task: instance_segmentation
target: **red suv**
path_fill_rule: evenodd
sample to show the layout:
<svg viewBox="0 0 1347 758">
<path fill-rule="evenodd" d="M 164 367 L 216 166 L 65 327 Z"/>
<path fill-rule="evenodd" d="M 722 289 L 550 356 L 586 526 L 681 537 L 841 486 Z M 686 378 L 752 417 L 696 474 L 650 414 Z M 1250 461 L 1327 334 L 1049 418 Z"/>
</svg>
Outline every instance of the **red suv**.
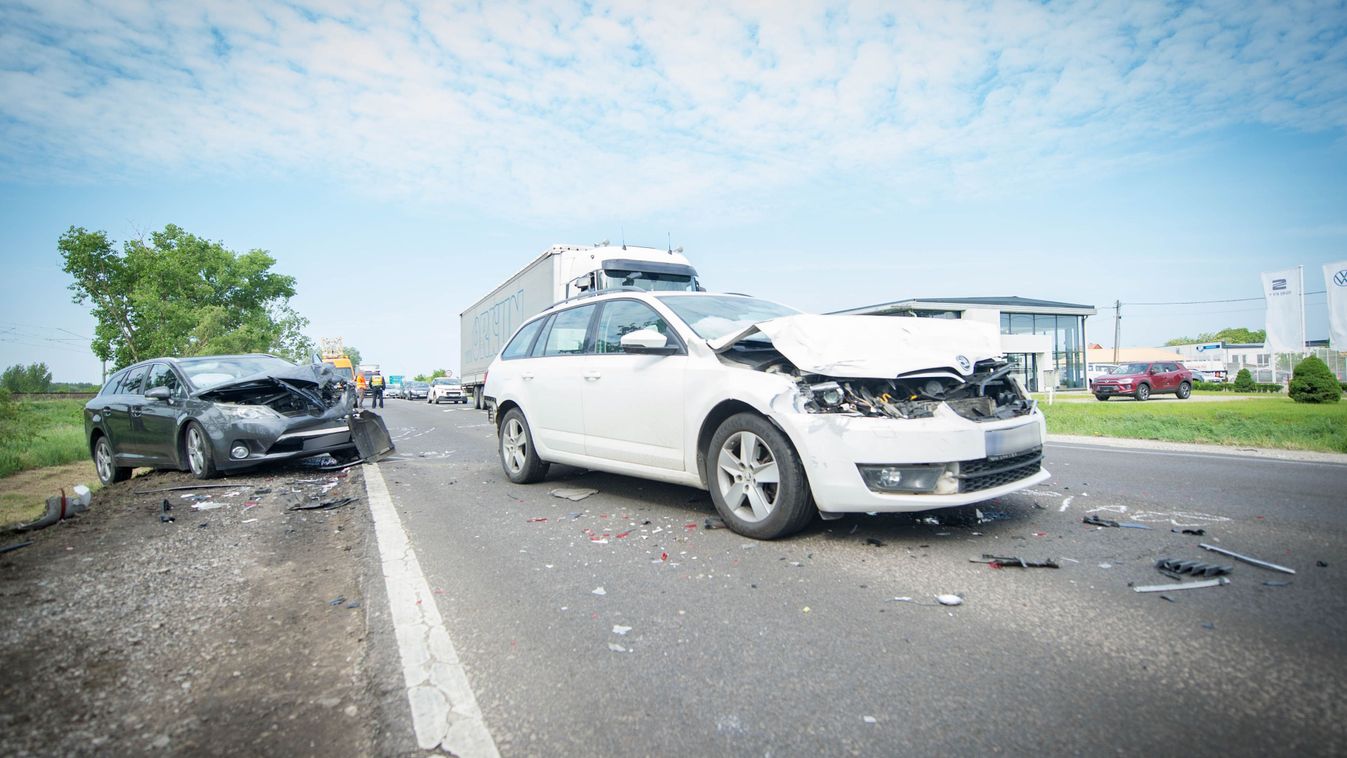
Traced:
<svg viewBox="0 0 1347 758">
<path fill-rule="evenodd" d="M 1192 372 L 1176 361 L 1126 362 L 1108 373 L 1098 376 L 1090 382 L 1090 389 L 1098 400 L 1105 401 L 1115 395 L 1130 395 L 1139 401 L 1146 401 L 1152 394 L 1173 393 L 1179 399 L 1186 399 L 1191 395 L 1192 381 Z"/>
</svg>

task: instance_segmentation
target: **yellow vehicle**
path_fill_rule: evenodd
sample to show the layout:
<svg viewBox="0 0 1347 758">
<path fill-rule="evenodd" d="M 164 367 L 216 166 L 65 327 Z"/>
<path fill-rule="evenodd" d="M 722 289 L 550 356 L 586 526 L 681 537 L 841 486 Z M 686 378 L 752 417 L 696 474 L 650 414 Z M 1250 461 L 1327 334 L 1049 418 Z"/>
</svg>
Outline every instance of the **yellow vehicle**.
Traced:
<svg viewBox="0 0 1347 758">
<path fill-rule="evenodd" d="M 349 382 L 354 383 L 355 379 L 354 365 L 345 353 L 341 338 L 322 338 L 320 342 L 322 351 L 322 362 L 333 366 L 337 374 Z"/>
</svg>

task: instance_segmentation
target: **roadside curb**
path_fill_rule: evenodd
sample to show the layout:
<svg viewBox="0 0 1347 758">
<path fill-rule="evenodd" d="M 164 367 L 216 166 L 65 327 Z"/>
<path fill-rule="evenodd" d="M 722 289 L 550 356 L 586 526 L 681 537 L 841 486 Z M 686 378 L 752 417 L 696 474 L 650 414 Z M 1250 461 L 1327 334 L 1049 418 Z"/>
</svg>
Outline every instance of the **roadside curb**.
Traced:
<svg viewBox="0 0 1347 758">
<path fill-rule="evenodd" d="M 1327 463 L 1347 465 L 1347 454 L 1310 451 L 1226 446 L 1138 439 L 1049 434 L 1047 442 L 1074 445 L 1086 445 L 1166 452 L 1195 453 L 1317 463 Z"/>
</svg>

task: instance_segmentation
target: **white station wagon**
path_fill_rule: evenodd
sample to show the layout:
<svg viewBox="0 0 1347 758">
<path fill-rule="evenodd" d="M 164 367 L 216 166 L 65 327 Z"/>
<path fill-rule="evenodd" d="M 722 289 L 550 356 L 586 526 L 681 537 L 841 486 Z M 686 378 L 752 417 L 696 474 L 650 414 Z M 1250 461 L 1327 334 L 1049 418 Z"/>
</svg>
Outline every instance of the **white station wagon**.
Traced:
<svg viewBox="0 0 1347 758">
<path fill-rule="evenodd" d="M 1011 365 L 1000 357 L 999 336 L 991 325 L 945 319 L 803 314 L 776 303 L 739 295 L 680 292 L 611 291 L 555 305 L 524 324 L 489 367 L 484 398 L 498 428 L 500 461 L 511 482 L 540 482 L 553 462 L 708 489 L 717 510 L 730 528 L 749 537 L 771 539 L 801 530 L 817 513 L 832 519 L 849 512 L 916 511 L 974 503 L 1028 487 L 1049 478 L 1041 464 L 1045 427 L 1042 414 L 1010 375 Z"/>
</svg>

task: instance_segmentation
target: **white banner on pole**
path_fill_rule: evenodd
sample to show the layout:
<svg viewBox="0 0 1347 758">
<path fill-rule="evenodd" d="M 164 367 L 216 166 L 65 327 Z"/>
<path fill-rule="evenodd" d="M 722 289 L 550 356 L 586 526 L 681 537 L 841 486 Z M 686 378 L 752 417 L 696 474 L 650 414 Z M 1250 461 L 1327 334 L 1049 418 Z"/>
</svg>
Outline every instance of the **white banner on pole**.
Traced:
<svg viewBox="0 0 1347 758">
<path fill-rule="evenodd" d="M 1329 317 L 1329 333 L 1331 350 L 1347 351 L 1347 260 L 1324 264 L 1324 271 Z"/>
<path fill-rule="evenodd" d="M 1300 279 L 1297 268 L 1261 274 L 1267 307 L 1266 316 L 1266 339 L 1264 347 L 1269 353 L 1303 353 L 1304 347 L 1301 335 L 1300 300 Z"/>
</svg>

